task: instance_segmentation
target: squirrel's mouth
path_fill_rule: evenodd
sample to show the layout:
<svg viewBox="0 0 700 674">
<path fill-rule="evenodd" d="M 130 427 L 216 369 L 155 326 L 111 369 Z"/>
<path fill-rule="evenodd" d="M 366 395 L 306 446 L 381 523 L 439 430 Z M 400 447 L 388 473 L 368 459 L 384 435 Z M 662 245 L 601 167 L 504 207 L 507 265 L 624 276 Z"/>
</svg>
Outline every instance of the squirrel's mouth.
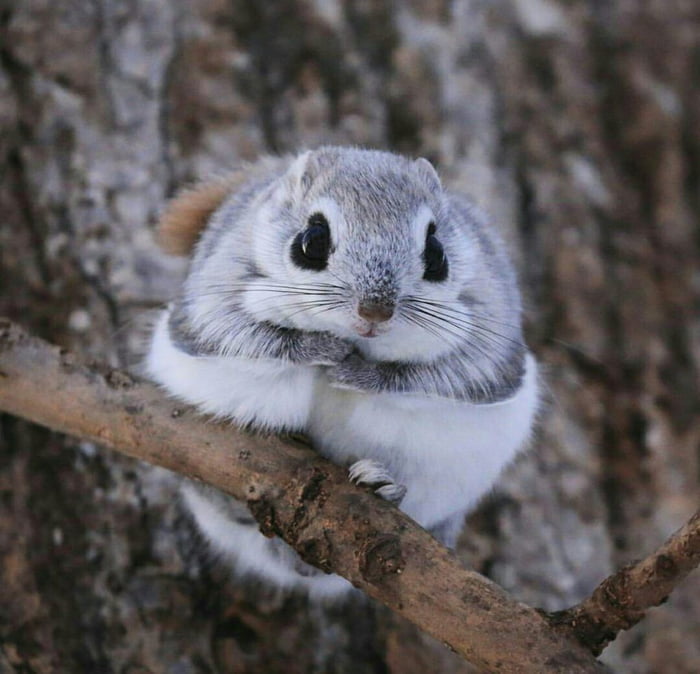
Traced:
<svg viewBox="0 0 700 674">
<path fill-rule="evenodd" d="M 385 334 L 388 330 L 388 326 L 384 325 L 384 323 L 372 322 L 367 322 L 362 325 L 355 328 L 358 335 L 364 338 L 374 338 Z"/>
</svg>

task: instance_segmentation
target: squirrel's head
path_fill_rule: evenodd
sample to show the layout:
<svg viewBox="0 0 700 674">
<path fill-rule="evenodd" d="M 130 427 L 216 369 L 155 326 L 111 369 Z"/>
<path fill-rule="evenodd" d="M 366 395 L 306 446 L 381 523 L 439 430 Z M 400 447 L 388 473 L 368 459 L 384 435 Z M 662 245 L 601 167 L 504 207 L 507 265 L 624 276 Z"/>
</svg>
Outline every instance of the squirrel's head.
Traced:
<svg viewBox="0 0 700 674">
<path fill-rule="evenodd" d="M 494 262 L 484 259 L 483 243 L 455 223 L 449 201 L 431 164 L 425 159 L 413 160 L 385 152 L 350 148 L 324 147 L 277 164 L 276 172 L 244 184 L 241 191 L 250 190 L 248 198 L 239 191 L 226 201 L 211 219 L 197 247 L 186 287 L 187 300 L 196 316 L 215 316 L 215 305 L 227 302 L 226 293 L 257 320 L 312 331 L 327 331 L 355 342 L 366 354 L 382 359 L 429 360 L 451 349 L 463 339 L 469 316 L 463 305 L 466 300 L 482 295 L 481 288 L 493 274 Z M 489 301 L 495 292 L 486 288 L 482 301 Z"/>
</svg>

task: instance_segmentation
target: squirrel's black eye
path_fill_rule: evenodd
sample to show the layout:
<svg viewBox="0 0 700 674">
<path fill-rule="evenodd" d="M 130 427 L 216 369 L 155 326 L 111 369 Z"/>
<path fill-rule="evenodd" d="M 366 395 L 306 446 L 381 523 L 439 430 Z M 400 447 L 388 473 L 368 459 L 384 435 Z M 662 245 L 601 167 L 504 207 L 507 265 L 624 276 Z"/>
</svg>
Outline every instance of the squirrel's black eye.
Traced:
<svg viewBox="0 0 700 674">
<path fill-rule="evenodd" d="M 319 271 L 324 269 L 327 265 L 331 242 L 328 221 L 322 213 L 314 213 L 309 217 L 307 228 L 296 236 L 292 244 L 291 253 L 293 262 L 301 268 Z"/>
<path fill-rule="evenodd" d="M 436 226 L 432 221 L 428 227 L 425 248 L 423 254 L 424 270 L 423 279 L 428 281 L 437 282 L 443 281 L 447 278 L 448 270 L 448 262 L 442 245 L 435 236 Z"/>
</svg>

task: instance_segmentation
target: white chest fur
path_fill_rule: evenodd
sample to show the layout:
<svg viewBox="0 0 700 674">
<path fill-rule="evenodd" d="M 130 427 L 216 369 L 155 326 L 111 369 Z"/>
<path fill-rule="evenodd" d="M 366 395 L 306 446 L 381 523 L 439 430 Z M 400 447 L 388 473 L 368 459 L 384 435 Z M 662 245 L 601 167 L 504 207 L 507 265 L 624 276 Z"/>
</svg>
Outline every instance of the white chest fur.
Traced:
<svg viewBox="0 0 700 674">
<path fill-rule="evenodd" d="M 307 431 L 320 452 L 336 463 L 344 466 L 362 458 L 372 458 L 384 464 L 397 482 L 408 487 L 401 508 L 425 527 L 429 527 L 469 509 L 491 486 L 501 471 L 525 443 L 537 405 L 537 375 L 535 360 L 528 355 L 526 377 L 520 390 L 507 401 L 489 405 L 478 405 L 418 395 L 356 393 L 331 387 L 319 367 L 282 364 L 278 361 L 189 356 L 172 346 L 167 329 L 167 312 L 163 313 L 155 332 L 147 362 L 148 373 L 171 393 L 209 413 L 270 430 L 292 429 Z"/>
<path fill-rule="evenodd" d="M 347 464 L 361 458 L 372 458 L 384 464 L 397 482 L 408 488 L 400 508 L 425 527 L 433 526 L 446 518 L 469 509 L 491 486 L 503 468 L 523 445 L 528 435 L 537 403 L 537 377 L 535 360 L 528 356 L 526 380 L 516 395 L 507 401 L 489 405 L 478 405 L 418 395 L 357 393 L 331 388 L 322 376 L 317 381 L 307 431 L 321 452 L 336 463 Z"/>
</svg>

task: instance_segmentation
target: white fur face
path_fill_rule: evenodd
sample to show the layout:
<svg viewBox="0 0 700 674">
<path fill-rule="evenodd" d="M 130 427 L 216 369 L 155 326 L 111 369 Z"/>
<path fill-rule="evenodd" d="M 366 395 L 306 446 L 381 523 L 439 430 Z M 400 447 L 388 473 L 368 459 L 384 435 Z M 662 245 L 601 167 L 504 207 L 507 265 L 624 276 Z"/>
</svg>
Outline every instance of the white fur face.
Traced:
<svg viewBox="0 0 700 674">
<path fill-rule="evenodd" d="M 470 204 L 444 192 L 435 172 L 426 160 L 412 160 L 383 152 L 345 148 L 324 148 L 298 156 L 274 177 L 250 186 L 249 198 L 235 194 L 214 214 L 195 252 L 184 295 L 191 327 L 201 343 L 219 345 L 223 351 L 235 338 L 244 314 L 273 325 L 310 331 L 326 331 L 354 343 L 367 358 L 385 361 L 429 362 L 458 348 L 473 364 L 476 378 L 494 378 L 521 339 L 519 298 L 512 270 L 498 241 Z M 312 265 L 299 253 L 311 230 L 318 232 L 322 220 L 324 237 L 311 239 Z M 366 307 L 382 308 L 383 316 Z"/>
<path fill-rule="evenodd" d="M 468 237 L 451 223 L 439 179 L 426 161 L 415 162 L 384 153 L 345 149 L 342 156 L 328 149 L 304 155 L 294 162 L 286 175 L 256 204 L 252 255 L 263 277 L 251 279 L 243 295 L 245 308 L 258 319 L 310 331 L 327 331 L 356 343 L 366 355 L 379 359 L 426 361 L 452 349 L 464 335 L 436 324 L 424 311 L 429 305 L 414 305 L 414 301 L 456 304 L 471 270 L 483 269 Z M 296 238 L 309 227 L 309 218 L 320 213 L 327 223 L 330 241 L 326 264 L 322 269 L 305 268 L 296 263 L 291 252 Z M 426 280 L 425 250 L 429 227 L 445 253 L 448 270 L 445 279 Z M 359 303 L 369 300 L 390 303 L 396 308 L 388 320 L 371 321 L 358 314 Z"/>
</svg>

